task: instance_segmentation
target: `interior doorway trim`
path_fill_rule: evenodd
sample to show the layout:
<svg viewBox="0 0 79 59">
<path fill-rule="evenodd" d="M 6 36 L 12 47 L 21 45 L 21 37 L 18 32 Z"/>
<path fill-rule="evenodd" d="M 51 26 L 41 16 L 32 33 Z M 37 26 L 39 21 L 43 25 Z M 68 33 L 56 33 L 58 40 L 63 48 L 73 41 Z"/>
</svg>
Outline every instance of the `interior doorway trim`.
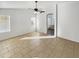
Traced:
<svg viewBox="0 0 79 59">
<path fill-rule="evenodd" d="M 58 4 L 56 4 L 56 39 L 58 35 Z"/>
<path fill-rule="evenodd" d="M 52 35 L 50 36 L 57 37 L 57 33 L 58 25 L 58 5 L 56 3 L 56 14 L 54 16 L 54 36 Z M 53 15 L 53 13 L 49 13 L 47 14 L 46 19 L 46 26 L 48 30 L 48 23 L 47 20 L 48 22 L 47 16 L 48 18 L 48 15 Z M 49 37 L 49 36 L 48 35 L 48 37 Z"/>
</svg>

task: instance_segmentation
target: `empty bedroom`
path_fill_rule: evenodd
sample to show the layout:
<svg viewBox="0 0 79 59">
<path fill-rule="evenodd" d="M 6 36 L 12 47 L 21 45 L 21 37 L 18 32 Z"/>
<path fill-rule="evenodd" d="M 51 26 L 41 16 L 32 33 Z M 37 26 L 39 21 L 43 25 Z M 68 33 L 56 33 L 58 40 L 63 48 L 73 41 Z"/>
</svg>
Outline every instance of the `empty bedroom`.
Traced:
<svg viewBox="0 0 79 59">
<path fill-rule="evenodd" d="M 79 1 L 0 1 L 0 58 L 79 58 L 79 26 Z"/>
</svg>

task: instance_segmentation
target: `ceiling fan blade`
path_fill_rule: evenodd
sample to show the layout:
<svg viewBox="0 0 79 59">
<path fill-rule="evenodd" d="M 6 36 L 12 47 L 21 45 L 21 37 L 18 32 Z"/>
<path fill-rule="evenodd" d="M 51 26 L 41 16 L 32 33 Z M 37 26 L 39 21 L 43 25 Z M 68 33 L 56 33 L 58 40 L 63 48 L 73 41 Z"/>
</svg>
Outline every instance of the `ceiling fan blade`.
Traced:
<svg viewBox="0 0 79 59">
<path fill-rule="evenodd" d="M 40 11 L 40 13 L 44 13 L 46 11 Z"/>
<path fill-rule="evenodd" d="M 41 10 L 37 10 L 41 13 L 44 13 L 46 11 Z"/>
<path fill-rule="evenodd" d="M 38 12 L 42 13 L 46 12 L 40 8 L 39 10 L 38 8 Z"/>
</svg>

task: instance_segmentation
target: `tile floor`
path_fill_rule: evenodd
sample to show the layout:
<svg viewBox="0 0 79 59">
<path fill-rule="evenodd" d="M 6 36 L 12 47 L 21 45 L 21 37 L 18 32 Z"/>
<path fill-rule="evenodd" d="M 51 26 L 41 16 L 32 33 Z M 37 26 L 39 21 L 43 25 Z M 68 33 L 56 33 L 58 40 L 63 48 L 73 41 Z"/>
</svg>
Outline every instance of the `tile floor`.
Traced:
<svg viewBox="0 0 79 59">
<path fill-rule="evenodd" d="M 34 39 L 20 40 L 22 37 L 26 37 L 28 35 L 21 35 L 23 36 L 19 36 L 14 38 L 7 39 L 9 40 L 0 41 L 0 58 L 63 58 L 61 57 L 71 58 L 69 57 L 74 58 L 75 56 L 75 58 L 79 57 L 79 43 L 78 43 L 71 41 L 60 38 L 48 38 L 38 39 Z"/>
</svg>

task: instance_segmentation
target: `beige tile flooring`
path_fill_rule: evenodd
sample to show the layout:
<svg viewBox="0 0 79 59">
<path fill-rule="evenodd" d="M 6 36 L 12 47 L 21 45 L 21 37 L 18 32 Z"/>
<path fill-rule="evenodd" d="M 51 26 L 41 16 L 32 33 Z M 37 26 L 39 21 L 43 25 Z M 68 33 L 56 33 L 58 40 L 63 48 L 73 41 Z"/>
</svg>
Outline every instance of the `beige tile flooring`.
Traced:
<svg viewBox="0 0 79 59">
<path fill-rule="evenodd" d="M 27 35 L 28 34 L 20 36 L 12 38 L 11 38 L 7 40 L 1 41 L 0 44 L 0 57 L 5 58 L 55 58 L 56 57 L 57 58 L 64 57 L 68 58 L 73 57 L 71 58 L 75 57 L 79 57 L 79 43 L 78 43 L 64 39 L 60 38 L 47 38 L 43 39 L 45 38 L 41 39 L 33 39 L 23 40 L 19 40 L 23 37 L 26 37 Z"/>
</svg>

